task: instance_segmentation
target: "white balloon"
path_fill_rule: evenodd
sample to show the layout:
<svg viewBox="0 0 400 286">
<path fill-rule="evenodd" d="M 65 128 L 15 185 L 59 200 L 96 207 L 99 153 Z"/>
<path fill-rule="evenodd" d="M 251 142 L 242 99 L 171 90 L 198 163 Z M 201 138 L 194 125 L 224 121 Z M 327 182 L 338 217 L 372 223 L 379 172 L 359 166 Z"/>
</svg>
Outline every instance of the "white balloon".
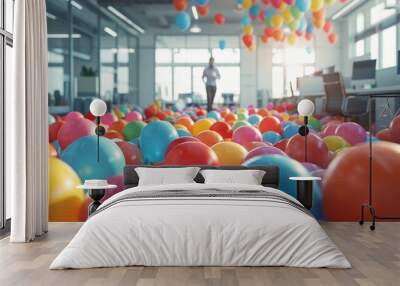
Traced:
<svg viewBox="0 0 400 286">
<path fill-rule="evenodd" d="M 302 99 L 298 104 L 297 108 L 299 115 L 306 116 L 311 116 L 314 112 L 314 108 L 315 110 L 314 104 L 311 100 L 307 99 Z"/>
<path fill-rule="evenodd" d="M 97 98 L 93 100 L 90 105 L 90 112 L 95 116 L 102 116 L 106 113 L 107 109 L 107 105 L 106 104 L 103 100 Z"/>
</svg>

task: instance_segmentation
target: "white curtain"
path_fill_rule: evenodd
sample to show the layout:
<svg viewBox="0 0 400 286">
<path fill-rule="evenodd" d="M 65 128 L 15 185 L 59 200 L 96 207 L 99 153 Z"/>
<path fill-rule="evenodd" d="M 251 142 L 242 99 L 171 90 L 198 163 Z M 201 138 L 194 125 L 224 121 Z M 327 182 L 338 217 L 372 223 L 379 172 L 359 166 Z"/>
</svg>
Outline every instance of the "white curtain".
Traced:
<svg viewBox="0 0 400 286">
<path fill-rule="evenodd" d="M 28 242 L 47 232 L 48 224 L 48 138 L 47 116 L 48 112 L 47 105 L 47 70 L 48 66 L 47 51 L 47 29 L 45 0 L 16 0 L 15 4 L 14 33 L 14 49 L 13 96 L 6 100 L 7 111 L 6 150 L 6 187 L 11 189 L 11 233 L 10 242 Z"/>
</svg>

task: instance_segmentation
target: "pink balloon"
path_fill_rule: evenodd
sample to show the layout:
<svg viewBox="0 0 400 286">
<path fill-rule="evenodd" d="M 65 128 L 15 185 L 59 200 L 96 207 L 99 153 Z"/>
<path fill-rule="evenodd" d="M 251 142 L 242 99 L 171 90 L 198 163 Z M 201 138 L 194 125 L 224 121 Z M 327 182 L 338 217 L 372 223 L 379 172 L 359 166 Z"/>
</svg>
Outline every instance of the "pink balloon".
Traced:
<svg viewBox="0 0 400 286">
<path fill-rule="evenodd" d="M 330 124 L 325 127 L 321 133 L 321 137 L 325 137 L 335 135 L 336 128 L 337 128 L 339 124 L 335 123 L 334 124 Z"/>
<path fill-rule="evenodd" d="M 271 146 L 260 146 L 262 147 L 258 147 L 250 151 L 246 156 L 244 160 L 245 161 L 258 156 L 267 155 L 281 155 L 286 156 L 286 154 L 281 150 L 275 147 Z"/>
<path fill-rule="evenodd" d="M 74 111 L 73 112 L 69 112 L 64 118 L 65 121 L 67 121 L 75 119 L 83 118 L 84 116 L 80 112 Z"/>
<path fill-rule="evenodd" d="M 95 131 L 96 125 L 91 121 L 85 118 L 79 118 L 77 119 L 70 120 L 63 124 L 58 133 L 57 138 L 58 141 L 62 150 L 64 150 L 66 147 L 77 139 L 82 137 L 91 135 L 95 135 Z"/>
<path fill-rule="evenodd" d="M 294 4 L 294 0 L 282 0 L 288 5 L 293 5 Z"/>
<path fill-rule="evenodd" d="M 111 126 L 116 120 L 117 122 L 117 117 L 112 113 L 107 113 L 101 117 L 101 123 L 107 125 L 107 126 Z"/>
<path fill-rule="evenodd" d="M 281 5 L 282 1 L 283 0 L 271 0 L 271 4 L 277 9 L 279 9 Z"/>
<path fill-rule="evenodd" d="M 271 102 L 269 102 L 266 106 L 266 107 L 268 110 L 272 110 L 274 108 L 274 104 Z"/>
<path fill-rule="evenodd" d="M 238 128 L 233 132 L 232 139 L 233 141 L 243 146 L 251 142 L 258 141 L 263 141 L 261 132 L 256 128 L 252 126 L 243 126 Z"/>
<path fill-rule="evenodd" d="M 131 111 L 133 112 L 129 112 L 125 117 L 125 120 L 129 122 L 139 120 L 137 121 L 142 121 L 143 119 L 142 115 L 139 112 L 135 111 Z"/>
<path fill-rule="evenodd" d="M 366 131 L 363 127 L 358 124 L 354 122 L 346 122 L 341 124 L 337 127 L 334 134 L 343 138 L 352 145 L 354 145 L 365 142 L 367 137 Z"/>
<path fill-rule="evenodd" d="M 103 202 L 114 195 L 124 190 L 123 176 L 121 175 L 117 176 L 111 177 L 107 179 L 108 184 L 118 185 L 117 186 L 117 188 L 113 189 L 107 190 L 105 195 L 101 201 L 102 202 Z"/>
</svg>

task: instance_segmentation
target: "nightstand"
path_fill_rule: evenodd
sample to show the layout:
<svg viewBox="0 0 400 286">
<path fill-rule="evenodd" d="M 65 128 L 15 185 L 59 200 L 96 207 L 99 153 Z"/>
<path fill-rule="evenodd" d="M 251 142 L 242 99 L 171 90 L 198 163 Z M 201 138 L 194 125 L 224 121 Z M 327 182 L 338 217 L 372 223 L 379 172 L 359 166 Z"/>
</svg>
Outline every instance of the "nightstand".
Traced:
<svg viewBox="0 0 400 286">
<path fill-rule="evenodd" d="M 297 200 L 303 204 L 305 208 L 309 210 L 312 208 L 313 202 L 313 182 L 315 181 L 319 181 L 322 179 L 319 177 L 313 177 L 309 176 L 311 177 L 290 177 L 289 179 L 297 182 Z"/>
<path fill-rule="evenodd" d="M 111 184 L 103 185 L 94 185 L 86 184 L 86 181 L 84 185 L 77 186 L 78 189 L 84 189 L 88 190 L 89 197 L 94 201 L 88 206 L 88 214 L 89 216 L 97 210 L 97 209 L 101 204 L 100 200 L 103 198 L 107 190 L 117 188 L 117 185 L 109 185 Z"/>
</svg>

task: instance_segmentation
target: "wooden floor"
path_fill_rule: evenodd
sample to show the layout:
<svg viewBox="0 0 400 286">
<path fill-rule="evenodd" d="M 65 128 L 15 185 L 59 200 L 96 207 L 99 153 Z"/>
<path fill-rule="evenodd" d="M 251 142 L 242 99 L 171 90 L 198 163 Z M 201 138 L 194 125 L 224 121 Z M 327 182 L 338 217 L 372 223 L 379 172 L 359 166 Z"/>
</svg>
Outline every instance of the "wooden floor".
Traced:
<svg viewBox="0 0 400 286">
<path fill-rule="evenodd" d="M 400 223 L 379 223 L 375 232 L 370 232 L 367 225 L 362 227 L 355 223 L 327 223 L 322 226 L 351 262 L 354 268 L 348 270 L 284 268 L 286 267 L 162 267 L 133 267 L 102 269 L 50 271 L 48 267 L 51 262 L 77 231 L 81 224 L 77 223 L 51 223 L 48 235 L 30 244 L 10 244 L 7 238 L 0 241 L 0 286 L 35 285 L 69 286 L 82 285 L 132 285 L 143 286 L 164 285 L 169 286 L 192 285 L 223 285 L 230 286 L 241 285 L 245 286 L 278 285 L 380 285 L 388 286 L 393 285 L 400 285 Z"/>
</svg>

